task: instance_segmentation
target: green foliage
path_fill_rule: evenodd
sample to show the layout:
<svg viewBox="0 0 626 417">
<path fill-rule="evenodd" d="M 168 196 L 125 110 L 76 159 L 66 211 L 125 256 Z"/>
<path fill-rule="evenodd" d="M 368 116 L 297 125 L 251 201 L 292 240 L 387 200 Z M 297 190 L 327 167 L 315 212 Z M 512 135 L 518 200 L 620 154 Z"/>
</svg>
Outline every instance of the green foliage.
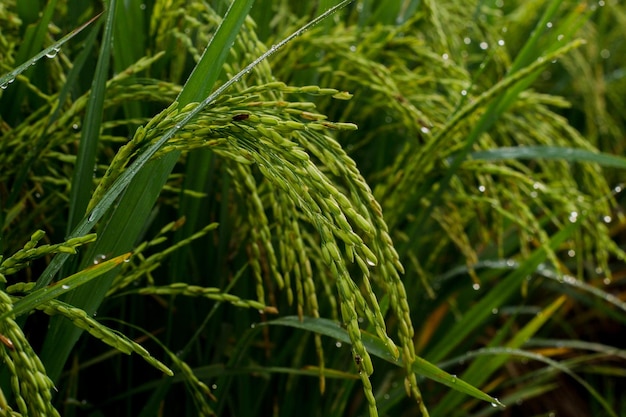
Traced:
<svg viewBox="0 0 626 417">
<path fill-rule="evenodd" d="M 626 8 L 614 1 L 586 7 L 573 2 L 421 1 L 298 2 L 237 0 L 228 2 L 109 0 L 101 7 L 81 1 L 49 2 L 39 11 L 37 2 L 9 1 L 0 6 L 0 222 L 0 354 L 6 366 L 0 374 L 0 406 L 9 415 L 359 415 L 477 416 L 491 414 L 621 415 L 626 405 L 620 395 L 624 346 L 609 335 L 626 321 L 626 306 L 617 294 L 623 282 L 623 185 L 617 184 L 624 169 L 623 31 Z"/>
</svg>

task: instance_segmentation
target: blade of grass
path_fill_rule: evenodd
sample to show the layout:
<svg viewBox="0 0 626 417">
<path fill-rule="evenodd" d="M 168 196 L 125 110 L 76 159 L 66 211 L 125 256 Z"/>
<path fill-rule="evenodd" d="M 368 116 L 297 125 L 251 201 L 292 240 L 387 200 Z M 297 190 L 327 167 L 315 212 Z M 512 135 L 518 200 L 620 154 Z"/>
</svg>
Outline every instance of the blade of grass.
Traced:
<svg viewBox="0 0 626 417">
<path fill-rule="evenodd" d="M 10 316 L 16 317 L 34 310 L 40 305 L 50 300 L 58 298 L 61 295 L 74 290 L 98 277 L 99 277 L 115 268 L 130 257 L 131 253 L 127 253 L 91 266 L 80 271 L 64 279 L 57 282 L 50 286 L 33 291 L 16 302 L 12 309 L 0 315 L 0 321 L 4 320 Z"/>
<path fill-rule="evenodd" d="M 115 72 L 119 73 L 129 67 L 143 57 L 147 48 L 145 36 L 145 28 L 146 4 L 143 4 L 142 10 L 142 0 L 135 0 L 131 1 L 125 1 L 117 6 L 115 21 L 115 34 L 118 39 L 129 39 L 133 42 L 116 42 L 113 46 L 113 63 Z M 137 101 L 123 103 L 124 112 L 129 119 L 142 117 L 146 115 L 142 108 L 142 103 Z"/>
<path fill-rule="evenodd" d="M 575 148 L 565 147 L 541 146 L 526 146 L 522 147 L 504 147 L 500 148 L 474 152 L 468 155 L 471 159 L 478 160 L 492 161 L 511 160 L 523 160 L 546 159 L 560 160 L 568 162 L 581 162 L 596 163 L 604 167 L 626 169 L 626 158 L 616 155 Z"/>
<path fill-rule="evenodd" d="M 420 357 L 416 357 L 416 360 L 413 366 L 413 371 L 418 374 L 447 386 L 455 390 L 492 404 L 501 405 L 498 400 L 494 398 L 455 376 L 449 374 L 430 362 Z M 289 316 L 262 323 L 256 327 L 267 325 L 279 325 L 297 328 L 320 334 L 345 343 L 350 344 L 351 342 L 347 331 L 331 320 L 320 318 L 305 317 L 301 319 L 296 316 Z M 369 353 L 395 365 L 401 367 L 403 366 L 401 359 L 396 360 L 392 357 L 383 341 L 372 334 L 366 333 L 362 334 L 363 341 Z"/>
<path fill-rule="evenodd" d="M 96 161 L 96 155 L 102 123 L 106 81 L 107 82 L 113 36 L 113 30 L 117 1 L 110 0 L 107 11 L 102 42 L 85 114 L 72 181 L 70 196 L 70 206 L 67 227 L 68 235 L 84 215 L 93 189 L 93 174 Z"/>
<path fill-rule="evenodd" d="M 29 56 L 33 56 L 37 51 L 41 50 L 48 28 L 50 22 L 54 13 L 57 1 L 54 0 L 49 2 L 42 14 L 39 22 L 28 25 L 25 33 L 24 40 L 19 49 L 16 58 L 17 63 L 26 61 Z M 21 110 L 21 105 L 27 93 L 26 85 L 19 84 L 14 88 L 10 89 L 0 100 L 0 108 L 3 109 L 3 118 L 7 121 L 12 124 L 16 122 Z M 33 69 L 26 67 L 24 70 L 29 77 L 33 73 Z M 7 85 L 4 81 L 0 80 L 0 87 L 5 88 Z M 13 77 L 6 81 L 11 84 L 17 75 L 16 73 Z M 53 53 L 56 55 L 56 49 Z"/>
<path fill-rule="evenodd" d="M 4 75 L 0 76 L 0 85 L 3 89 L 8 88 L 9 84 L 13 82 L 17 76 L 23 73 L 33 65 L 43 58 L 49 55 L 56 54 L 59 49 L 68 41 L 79 33 L 99 18 L 103 14 L 100 13 L 66 35 L 58 41 L 46 48 L 45 48 L 24 62 L 15 69 Z"/>
</svg>

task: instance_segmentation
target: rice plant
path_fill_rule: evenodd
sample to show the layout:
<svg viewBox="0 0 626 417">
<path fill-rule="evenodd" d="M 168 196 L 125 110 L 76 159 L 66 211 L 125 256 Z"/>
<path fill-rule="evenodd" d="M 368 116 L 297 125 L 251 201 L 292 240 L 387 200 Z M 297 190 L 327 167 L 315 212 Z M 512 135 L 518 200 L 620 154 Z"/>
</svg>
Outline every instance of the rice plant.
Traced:
<svg viewBox="0 0 626 417">
<path fill-rule="evenodd" d="M 2 361 L 0 406 L 6 415 L 277 415 L 422 415 L 426 416 L 621 415 L 626 408 L 622 399 L 624 347 L 613 335 L 624 323 L 626 307 L 620 295 L 624 257 L 621 171 L 626 167 L 623 151 L 621 21 L 626 11 L 617 1 L 585 5 L 572 2 L 344 1 L 299 2 L 258 0 L 211 1 L 177 0 L 46 3 L 10 0 L 0 6 L 0 195 L 0 336 Z"/>
</svg>

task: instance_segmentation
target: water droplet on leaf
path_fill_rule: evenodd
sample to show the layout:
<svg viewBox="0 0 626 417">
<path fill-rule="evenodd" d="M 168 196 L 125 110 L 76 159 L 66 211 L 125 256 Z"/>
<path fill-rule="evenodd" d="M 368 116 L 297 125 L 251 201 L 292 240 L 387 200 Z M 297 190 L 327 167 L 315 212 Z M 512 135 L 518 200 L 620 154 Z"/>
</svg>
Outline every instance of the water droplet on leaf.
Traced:
<svg viewBox="0 0 626 417">
<path fill-rule="evenodd" d="M 96 265 L 102 262 L 106 259 L 106 255 L 102 254 L 99 254 L 95 256 L 93 260 L 93 264 Z"/>
<path fill-rule="evenodd" d="M 51 59 L 56 57 L 59 51 L 59 49 L 55 48 L 53 48 L 45 54 L 46 57 Z"/>
</svg>

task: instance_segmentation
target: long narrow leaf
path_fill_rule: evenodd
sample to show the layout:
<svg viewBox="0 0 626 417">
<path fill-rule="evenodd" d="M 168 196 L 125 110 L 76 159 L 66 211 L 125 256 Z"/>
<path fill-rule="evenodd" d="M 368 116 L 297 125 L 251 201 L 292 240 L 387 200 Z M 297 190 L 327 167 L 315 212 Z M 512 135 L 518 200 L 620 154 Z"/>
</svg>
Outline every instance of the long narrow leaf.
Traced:
<svg viewBox="0 0 626 417">
<path fill-rule="evenodd" d="M 68 292 L 72 291 L 112 270 L 130 257 L 131 253 L 127 253 L 117 257 L 97 263 L 74 274 L 47 287 L 33 291 L 16 302 L 12 309 L 0 315 L 0 322 L 10 316 L 16 317 L 34 310 L 40 305 L 50 300 L 55 299 Z"/>
<path fill-rule="evenodd" d="M 108 73 L 113 35 L 113 29 L 117 0 L 110 0 L 105 23 L 101 49 L 99 55 L 89 97 L 81 135 L 75 169 L 73 174 L 70 198 L 70 208 L 67 230 L 68 234 L 84 215 L 93 189 L 93 174 L 103 115 L 105 89 Z"/>
<path fill-rule="evenodd" d="M 626 169 L 626 158 L 620 156 L 614 155 L 582 149 L 565 147 L 543 146 L 526 146 L 522 147 L 505 147 L 470 153 L 469 157 L 474 160 L 496 161 L 507 160 L 532 160 L 537 159 L 560 160 L 568 162 L 579 162 L 596 163 L 602 166 L 622 169 Z"/>
<path fill-rule="evenodd" d="M 19 75 L 30 68 L 40 60 L 45 57 L 56 55 L 56 54 L 64 44 L 75 36 L 100 17 L 102 13 L 100 13 L 89 20 L 82 25 L 72 31 L 50 46 L 42 50 L 10 72 L 4 75 L 0 76 L 0 88 L 6 89 L 15 79 Z"/>
<path fill-rule="evenodd" d="M 422 358 L 417 357 L 413 367 L 413 371 L 428 378 L 445 385 L 453 389 L 471 396 L 478 399 L 497 405 L 501 405 L 499 401 L 455 376 L 449 374 L 438 367 Z M 351 343 L 350 338 L 346 330 L 333 321 L 327 319 L 306 317 L 302 319 L 295 316 L 289 316 L 266 322 L 261 325 L 279 325 L 297 328 L 324 335 L 344 343 Z M 391 356 L 384 342 L 375 336 L 364 332 L 362 335 L 363 342 L 369 353 L 400 367 L 403 367 L 401 359 L 396 360 Z"/>
</svg>

